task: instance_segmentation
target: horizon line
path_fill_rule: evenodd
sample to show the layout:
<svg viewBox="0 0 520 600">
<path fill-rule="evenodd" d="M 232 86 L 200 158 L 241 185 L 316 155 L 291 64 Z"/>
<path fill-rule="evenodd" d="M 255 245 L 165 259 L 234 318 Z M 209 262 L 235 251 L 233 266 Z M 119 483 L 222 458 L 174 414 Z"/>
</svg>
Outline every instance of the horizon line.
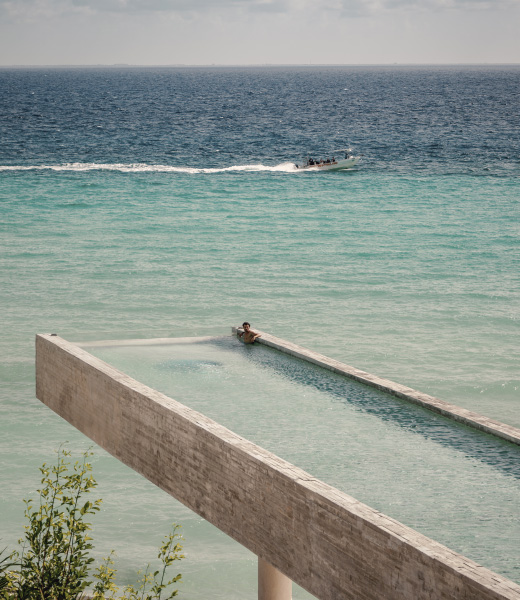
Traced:
<svg viewBox="0 0 520 600">
<path fill-rule="evenodd" d="M 424 66 L 442 66 L 446 67 L 465 66 L 520 66 L 520 62 L 455 62 L 451 63 L 421 62 L 405 62 L 377 63 L 372 63 L 242 63 L 233 63 L 227 64 L 223 63 L 191 64 L 186 63 L 156 64 L 112 63 L 72 64 L 18 64 L 0 65 L 0 69 L 7 68 L 237 68 L 242 67 L 255 68 L 308 67 L 384 67 L 407 66 L 419 67 Z"/>
</svg>

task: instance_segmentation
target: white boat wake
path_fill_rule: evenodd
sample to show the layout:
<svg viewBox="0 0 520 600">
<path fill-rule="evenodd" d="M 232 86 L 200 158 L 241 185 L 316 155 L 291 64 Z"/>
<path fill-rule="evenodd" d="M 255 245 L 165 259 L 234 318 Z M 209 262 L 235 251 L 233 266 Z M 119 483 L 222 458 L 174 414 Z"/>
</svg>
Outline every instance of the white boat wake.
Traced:
<svg viewBox="0 0 520 600">
<path fill-rule="evenodd" d="M 242 165 L 237 165 L 221 168 L 211 168 L 179 167 L 167 165 L 151 165 L 139 163 L 132 164 L 68 163 L 57 165 L 33 165 L 19 166 L 0 165 L 0 171 L 19 171 L 44 170 L 70 172 L 105 171 L 113 171 L 127 173 L 186 173 L 191 174 L 210 173 L 241 172 L 278 172 L 293 173 L 298 171 L 294 163 L 288 162 L 273 166 L 269 166 L 260 164 Z"/>
</svg>

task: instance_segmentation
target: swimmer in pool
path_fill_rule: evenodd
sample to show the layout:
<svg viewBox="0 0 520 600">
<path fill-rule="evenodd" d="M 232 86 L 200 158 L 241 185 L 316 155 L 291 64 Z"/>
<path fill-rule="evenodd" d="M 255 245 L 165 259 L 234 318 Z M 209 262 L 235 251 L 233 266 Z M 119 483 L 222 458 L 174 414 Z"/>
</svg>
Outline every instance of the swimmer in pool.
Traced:
<svg viewBox="0 0 520 600">
<path fill-rule="evenodd" d="M 248 344 L 252 344 L 259 337 L 261 337 L 261 334 L 255 332 L 250 329 L 250 325 L 248 322 L 244 322 L 242 326 L 244 331 L 238 333 L 238 337 L 243 339 L 244 343 Z"/>
</svg>

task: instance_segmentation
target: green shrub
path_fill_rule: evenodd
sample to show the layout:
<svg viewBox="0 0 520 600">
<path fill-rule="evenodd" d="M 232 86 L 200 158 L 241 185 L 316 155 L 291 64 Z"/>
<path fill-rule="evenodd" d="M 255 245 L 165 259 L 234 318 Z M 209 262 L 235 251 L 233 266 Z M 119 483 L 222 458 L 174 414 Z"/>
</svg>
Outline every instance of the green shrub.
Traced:
<svg viewBox="0 0 520 600">
<path fill-rule="evenodd" d="M 92 526 L 86 519 L 100 510 L 101 499 L 90 501 L 85 498 L 97 485 L 88 459 L 92 452 L 84 452 L 81 460 L 71 465 L 69 460 L 70 452 L 60 447 L 56 466 L 50 467 L 45 463 L 40 469 L 42 476 L 38 500 L 25 500 L 25 516 L 28 521 L 23 538 L 18 541 L 22 549 L 5 556 L 5 548 L 0 554 L 0 598 L 6 600 L 76 600 L 89 597 L 99 600 L 118 597 L 130 600 L 159 600 L 165 592 L 164 600 L 174 597 L 179 591 L 167 589 L 182 578 L 180 573 L 168 581 L 166 571 L 175 561 L 183 558 L 178 525 L 173 524 L 170 534 L 166 536 L 158 554 L 162 567 L 151 573 L 149 565 L 140 580 L 137 588 L 131 585 L 125 587 L 121 596 L 114 582 L 116 572 L 113 568 L 113 552 L 95 569 L 93 576 L 97 581 L 91 591 L 90 569 L 94 559 L 89 555 L 92 548 L 92 539 L 88 534 Z"/>
</svg>

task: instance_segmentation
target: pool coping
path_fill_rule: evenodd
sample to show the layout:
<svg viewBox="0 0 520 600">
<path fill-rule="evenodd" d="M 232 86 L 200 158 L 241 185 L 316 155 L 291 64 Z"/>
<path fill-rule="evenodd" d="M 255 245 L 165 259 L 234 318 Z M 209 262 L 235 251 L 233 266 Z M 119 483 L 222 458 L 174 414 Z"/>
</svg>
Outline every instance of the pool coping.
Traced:
<svg viewBox="0 0 520 600">
<path fill-rule="evenodd" d="M 204 336 L 186 337 L 169 338 L 171 337 L 158 338 L 154 338 L 109 340 L 83 341 L 73 343 L 81 348 L 94 348 L 101 347 L 105 348 L 118 347 L 160 346 L 163 345 L 170 345 L 192 343 L 194 344 L 204 342 L 215 340 L 226 336 Z"/>
</svg>

